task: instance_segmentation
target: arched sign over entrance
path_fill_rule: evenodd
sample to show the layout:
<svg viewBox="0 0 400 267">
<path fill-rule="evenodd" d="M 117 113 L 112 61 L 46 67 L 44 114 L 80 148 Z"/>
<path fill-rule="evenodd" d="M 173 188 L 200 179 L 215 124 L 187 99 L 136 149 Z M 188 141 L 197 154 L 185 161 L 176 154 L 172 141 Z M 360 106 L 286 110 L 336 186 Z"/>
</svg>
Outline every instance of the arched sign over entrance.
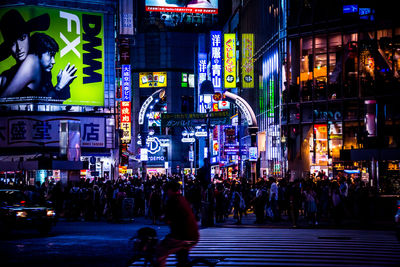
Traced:
<svg viewBox="0 0 400 267">
<path fill-rule="evenodd" d="M 165 93 L 164 89 L 160 89 L 156 91 L 153 94 L 148 97 L 141 107 L 139 112 L 138 121 L 139 125 L 143 125 L 145 120 L 144 119 L 145 116 L 148 108 L 155 98 L 157 96 L 157 98 L 161 98 L 163 97 Z M 158 93 L 159 95 L 158 97 L 157 95 Z"/>
</svg>

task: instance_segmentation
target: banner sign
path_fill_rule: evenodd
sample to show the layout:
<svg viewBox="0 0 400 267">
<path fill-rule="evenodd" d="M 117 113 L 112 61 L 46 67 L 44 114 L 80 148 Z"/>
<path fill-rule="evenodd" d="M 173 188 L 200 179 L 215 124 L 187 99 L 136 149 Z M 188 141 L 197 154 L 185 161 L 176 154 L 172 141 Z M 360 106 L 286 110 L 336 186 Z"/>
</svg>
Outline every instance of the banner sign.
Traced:
<svg viewBox="0 0 400 267">
<path fill-rule="evenodd" d="M 104 81 L 105 71 L 103 14 L 91 12 L 38 6 L 19 6 L 11 8 L 1 8 L 0 13 L 0 73 L 2 80 L 0 87 L 0 103 L 18 101 L 29 102 L 34 101 L 58 103 L 70 105 L 104 106 Z M 17 39 L 21 41 L 18 51 L 10 47 Z"/>
<path fill-rule="evenodd" d="M 133 35 L 134 33 L 133 6 L 133 1 L 131 0 L 119 0 L 119 4 L 120 22 L 120 34 L 123 35 Z"/>
<path fill-rule="evenodd" d="M 221 89 L 222 78 L 221 73 L 222 64 L 221 49 L 221 31 L 211 31 L 210 35 L 211 45 L 211 76 L 212 82 L 214 86 L 214 89 Z"/>
<path fill-rule="evenodd" d="M 167 87 L 167 73 L 165 72 L 143 72 L 139 73 L 139 87 L 141 88 L 160 87 Z"/>
<path fill-rule="evenodd" d="M 171 0 L 167 1 L 163 0 L 145 0 L 146 11 L 153 12 L 164 12 L 187 13 L 211 14 L 218 14 L 218 0 L 209 0 L 205 1 L 191 0 L 184 1 L 180 0 Z"/>
<path fill-rule="evenodd" d="M 161 116 L 161 121 L 162 127 L 181 127 L 200 126 L 206 124 L 208 118 L 206 113 L 162 113 Z M 222 111 L 218 112 L 209 112 L 210 124 L 215 125 L 230 125 L 229 111 Z"/>
<path fill-rule="evenodd" d="M 129 65 L 122 65 L 122 89 L 123 97 L 122 95 L 123 101 L 131 101 L 131 66 Z"/>
<path fill-rule="evenodd" d="M 225 88 L 236 88 L 236 38 L 235 34 L 224 34 L 224 82 Z"/>
<path fill-rule="evenodd" d="M 207 79 L 207 54 L 205 53 L 198 53 L 198 88 L 200 88 L 201 83 L 205 80 Z"/>
<path fill-rule="evenodd" d="M 242 84 L 243 88 L 254 88 L 254 67 L 253 63 L 254 47 L 254 34 L 242 34 Z"/>
<path fill-rule="evenodd" d="M 80 122 L 81 147 L 94 147 L 101 148 L 105 147 L 105 118 L 101 117 L 76 117 L 46 116 L 25 116 L 23 117 L 16 117 L 0 118 L 0 147 L 22 147 L 33 146 L 58 147 L 60 140 L 60 121 L 76 121 Z"/>
</svg>

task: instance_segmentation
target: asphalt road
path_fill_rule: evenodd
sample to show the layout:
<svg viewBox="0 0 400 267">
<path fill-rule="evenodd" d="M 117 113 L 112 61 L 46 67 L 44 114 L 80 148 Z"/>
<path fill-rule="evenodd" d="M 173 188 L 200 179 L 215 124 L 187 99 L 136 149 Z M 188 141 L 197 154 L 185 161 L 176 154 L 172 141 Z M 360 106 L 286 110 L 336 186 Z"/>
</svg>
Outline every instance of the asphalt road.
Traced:
<svg viewBox="0 0 400 267">
<path fill-rule="evenodd" d="M 201 240 L 192 253 L 197 256 L 218 255 L 224 255 L 228 258 L 217 266 L 261 266 L 274 265 L 333 266 L 342 265 L 346 262 L 356 266 L 375 266 L 394 265 L 400 262 L 400 243 L 395 239 L 393 230 L 387 231 L 346 229 L 308 229 L 272 228 L 260 227 L 253 225 L 244 225 L 236 227 L 218 227 L 201 229 Z M 73 222 L 59 221 L 48 236 L 41 236 L 34 230 L 15 231 L 11 236 L 0 238 L 1 266 L 124 266 L 130 254 L 129 239 L 140 227 L 151 226 L 148 222 L 140 219 L 134 222 L 119 223 L 95 222 Z M 169 231 L 165 225 L 155 227 L 161 237 Z M 175 261 L 170 259 L 169 266 L 173 266 Z"/>
</svg>

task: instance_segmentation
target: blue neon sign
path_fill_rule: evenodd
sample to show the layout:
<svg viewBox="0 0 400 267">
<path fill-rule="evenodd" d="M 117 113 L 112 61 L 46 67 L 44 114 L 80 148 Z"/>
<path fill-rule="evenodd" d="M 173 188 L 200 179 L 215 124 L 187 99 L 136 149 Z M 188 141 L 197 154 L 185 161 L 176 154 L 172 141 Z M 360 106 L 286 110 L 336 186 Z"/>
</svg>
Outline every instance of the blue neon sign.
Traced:
<svg viewBox="0 0 400 267">
<path fill-rule="evenodd" d="M 200 84 L 205 80 L 207 79 L 207 54 L 205 53 L 198 53 L 198 84 L 200 89 Z"/>
<path fill-rule="evenodd" d="M 215 89 L 220 89 L 221 87 L 222 79 L 221 70 L 222 66 L 221 47 L 221 31 L 212 31 L 210 32 L 211 52 L 211 78 Z"/>
<path fill-rule="evenodd" d="M 354 13 L 358 13 L 358 5 L 344 5 L 343 8 L 343 14 Z"/>
<path fill-rule="evenodd" d="M 123 97 L 122 95 L 123 101 L 131 101 L 131 69 L 130 65 L 122 65 L 122 91 Z"/>
</svg>

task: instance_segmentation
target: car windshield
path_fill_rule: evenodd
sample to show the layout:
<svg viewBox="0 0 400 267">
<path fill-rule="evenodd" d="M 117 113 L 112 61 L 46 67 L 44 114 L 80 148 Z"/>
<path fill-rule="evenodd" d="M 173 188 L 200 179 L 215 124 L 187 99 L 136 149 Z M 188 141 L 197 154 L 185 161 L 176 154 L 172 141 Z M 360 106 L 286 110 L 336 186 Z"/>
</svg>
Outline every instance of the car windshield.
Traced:
<svg viewBox="0 0 400 267">
<path fill-rule="evenodd" d="M 26 201 L 25 196 L 21 191 L 9 190 L 5 191 L 0 191 L 0 203 L 10 206 L 20 205 L 24 205 Z"/>
</svg>

